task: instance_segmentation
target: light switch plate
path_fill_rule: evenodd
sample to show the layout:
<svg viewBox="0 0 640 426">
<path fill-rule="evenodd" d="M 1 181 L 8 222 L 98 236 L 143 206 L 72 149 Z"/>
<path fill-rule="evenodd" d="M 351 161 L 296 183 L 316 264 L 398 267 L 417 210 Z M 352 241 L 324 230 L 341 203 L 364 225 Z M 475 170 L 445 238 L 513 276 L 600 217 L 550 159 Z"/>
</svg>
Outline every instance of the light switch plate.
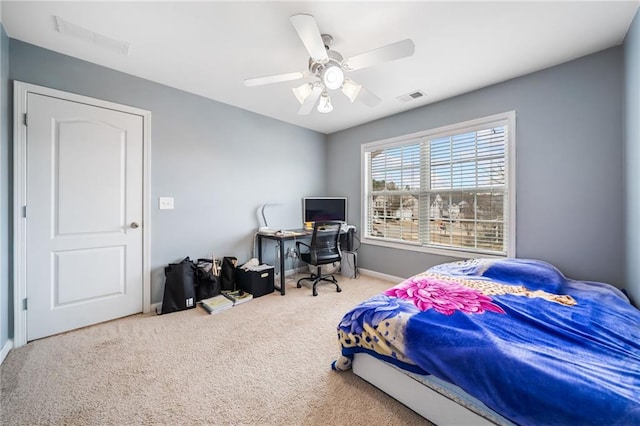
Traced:
<svg viewBox="0 0 640 426">
<path fill-rule="evenodd" d="M 159 197 L 159 209 L 163 210 L 168 209 L 174 209 L 174 198 L 172 197 Z"/>
</svg>

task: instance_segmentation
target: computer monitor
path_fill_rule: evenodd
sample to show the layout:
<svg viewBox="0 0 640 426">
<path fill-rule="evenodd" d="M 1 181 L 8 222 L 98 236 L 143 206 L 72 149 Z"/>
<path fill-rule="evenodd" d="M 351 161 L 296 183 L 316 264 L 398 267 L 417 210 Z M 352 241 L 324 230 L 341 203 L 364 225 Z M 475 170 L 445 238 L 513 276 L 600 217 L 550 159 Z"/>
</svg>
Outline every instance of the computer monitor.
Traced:
<svg viewBox="0 0 640 426">
<path fill-rule="evenodd" d="M 347 197 L 305 197 L 303 200 L 303 222 L 314 222 L 324 220 L 347 222 Z"/>
</svg>

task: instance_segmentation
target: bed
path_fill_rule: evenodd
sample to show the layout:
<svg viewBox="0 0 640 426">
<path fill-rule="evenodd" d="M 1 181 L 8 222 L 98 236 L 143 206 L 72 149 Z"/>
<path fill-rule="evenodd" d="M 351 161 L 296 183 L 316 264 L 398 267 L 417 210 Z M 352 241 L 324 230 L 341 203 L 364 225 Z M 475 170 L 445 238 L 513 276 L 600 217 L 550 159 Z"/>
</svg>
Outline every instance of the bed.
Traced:
<svg viewBox="0 0 640 426">
<path fill-rule="evenodd" d="M 600 425 L 640 425 L 640 313 L 620 290 L 608 284 L 567 279 L 554 265 L 540 261 L 521 259 L 474 259 L 435 266 L 359 304 L 344 315 L 338 326 L 341 354 L 332 367 L 340 371 L 349 369 L 437 424 Z"/>
</svg>

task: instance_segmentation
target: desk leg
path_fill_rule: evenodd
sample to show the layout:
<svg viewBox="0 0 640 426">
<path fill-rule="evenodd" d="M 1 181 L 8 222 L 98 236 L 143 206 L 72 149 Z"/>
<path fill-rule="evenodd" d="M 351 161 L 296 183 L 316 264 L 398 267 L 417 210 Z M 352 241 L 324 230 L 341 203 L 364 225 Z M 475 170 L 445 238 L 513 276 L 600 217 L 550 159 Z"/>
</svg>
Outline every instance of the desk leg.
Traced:
<svg viewBox="0 0 640 426">
<path fill-rule="evenodd" d="M 262 264 L 262 238 L 259 234 L 257 237 L 257 248 L 258 254 L 257 252 L 259 263 L 260 264 Z"/>
<path fill-rule="evenodd" d="M 286 295 L 285 294 L 285 247 L 284 240 L 283 240 L 279 242 L 280 244 L 280 291 L 282 296 Z"/>
</svg>

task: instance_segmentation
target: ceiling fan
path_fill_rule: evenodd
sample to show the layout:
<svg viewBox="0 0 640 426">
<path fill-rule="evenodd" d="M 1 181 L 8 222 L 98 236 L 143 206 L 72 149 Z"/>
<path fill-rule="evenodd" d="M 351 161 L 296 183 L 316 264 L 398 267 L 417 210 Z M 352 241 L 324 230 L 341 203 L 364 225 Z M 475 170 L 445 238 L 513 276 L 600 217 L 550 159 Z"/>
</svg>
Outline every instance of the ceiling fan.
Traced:
<svg viewBox="0 0 640 426">
<path fill-rule="evenodd" d="M 349 99 L 352 103 L 357 99 L 370 107 L 377 105 L 381 99 L 361 85 L 346 77 L 344 73 L 361 69 L 389 61 L 413 55 L 415 48 L 414 43 L 408 39 L 384 46 L 344 59 L 341 54 L 331 49 L 332 36 L 325 34 L 321 34 L 314 17 L 307 14 L 296 14 L 289 18 L 310 56 L 308 63 L 308 70 L 303 72 L 293 72 L 247 79 L 243 81 L 248 87 L 300 79 L 310 76 L 316 76 L 317 80 L 305 83 L 292 89 L 295 96 L 301 105 L 298 114 L 303 115 L 309 114 L 319 99 L 317 110 L 322 113 L 327 113 L 333 111 L 329 91 L 340 89 Z"/>
</svg>

